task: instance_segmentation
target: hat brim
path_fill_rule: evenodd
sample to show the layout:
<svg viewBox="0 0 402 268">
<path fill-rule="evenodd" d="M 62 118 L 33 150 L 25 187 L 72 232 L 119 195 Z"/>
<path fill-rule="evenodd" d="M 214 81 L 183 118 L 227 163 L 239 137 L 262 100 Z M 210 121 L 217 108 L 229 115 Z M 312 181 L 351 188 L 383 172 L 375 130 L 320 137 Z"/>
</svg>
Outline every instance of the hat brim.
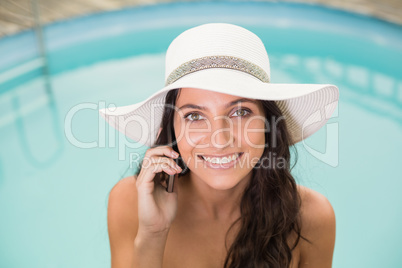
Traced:
<svg viewBox="0 0 402 268">
<path fill-rule="evenodd" d="M 222 68 L 213 68 L 187 74 L 168 86 L 164 87 L 142 102 L 130 105 L 117 107 L 113 109 L 100 109 L 98 113 L 112 126 L 134 141 L 149 146 L 153 145 L 161 122 L 165 97 L 169 90 L 179 88 L 197 88 L 247 98 L 276 101 L 284 116 L 291 136 L 292 145 L 310 136 L 321 128 L 331 116 L 336 108 L 339 97 L 339 91 L 336 86 L 328 84 L 287 84 L 263 83 L 257 78 L 247 73 L 237 70 Z"/>
</svg>

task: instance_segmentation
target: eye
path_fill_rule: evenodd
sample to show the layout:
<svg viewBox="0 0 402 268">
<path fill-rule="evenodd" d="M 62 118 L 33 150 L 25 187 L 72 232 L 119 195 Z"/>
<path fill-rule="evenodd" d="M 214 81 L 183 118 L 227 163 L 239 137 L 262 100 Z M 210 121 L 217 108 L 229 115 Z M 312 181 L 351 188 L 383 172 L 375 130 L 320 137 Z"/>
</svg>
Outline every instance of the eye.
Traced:
<svg viewBox="0 0 402 268">
<path fill-rule="evenodd" d="M 250 114 L 251 112 L 250 110 L 242 108 L 243 109 L 236 110 L 235 113 L 238 113 L 239 116 L 244 117 Z M 239 113 L 237 112 L 242 111 Z"/>
<path fill-rule="evenodd" d="M 191 113 L 189 113 L 184 116 L 185 120 L 192 122 L 195 122 L 200 121 L 203 119 L 201 115 L 197 113 L 193 112 Z M 235 117 L 237 112 L 237 116 L 241 117 L 245 117 L 252 113 L 251 112 L 249 109 L 247 109 L 242 108 L 237 110 L 234 112 Z"/>
<path fill-rule="evenodd" d="M 200 119 L 198 118 L 202 117 L 197 113 L 188 113 L 190 114 L 186 114 L 184 117 L 186 120 L 191 121 L 199 121 Z M 192 119 L 189 119 L 190 118 Z"/>
</svg>

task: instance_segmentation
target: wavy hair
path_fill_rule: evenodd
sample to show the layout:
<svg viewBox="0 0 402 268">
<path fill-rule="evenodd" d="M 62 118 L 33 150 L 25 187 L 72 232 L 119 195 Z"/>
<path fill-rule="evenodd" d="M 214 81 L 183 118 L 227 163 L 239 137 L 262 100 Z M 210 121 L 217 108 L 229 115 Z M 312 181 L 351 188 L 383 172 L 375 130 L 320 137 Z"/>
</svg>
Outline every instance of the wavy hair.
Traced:
<svg viewBox="0 0 402 268">
<path fill-rule="evenodd" d="M 282 268 L 289 267 L 292 257 L 292 253 L 301 238 L 310 243 L 310 241 L 301 235 L 301 219 L 300 215 L 301 199 L 295 180 L 291 174 L 290 161 L 290 150 L 291 144 L 290 137 L 285 120 L 275 120 L 283 117 L 282 112 L 274 101 L 260 100 L 268 123 L 270 118 L 274 126 L 271 131 L 265 131 L 265 148 L 260 160 L 253 169 L 251 179 L 242 196 L 240 207 L 241 216 L 231 225 L 226 235 L 226 240 L 228 234 L 236 223 L 240 223 L 239 230 L 229 250 L 226 245 L 227 254 L 224 264 L 224 268 Z M 180 93 L 180 88 L 169 91 L 165 100 L 165 107 L 161 124 L 161 131 L 159 136 L 152 147 L 169 144 L 168 139 L 169 131 L 172 138 L 172 147 L 175 151 L 179 151 L 175 137 L 173 125 L 174 110 L 167 107 L 175 107 L 176 101 Z M 272 160 L 272 155 L 279 159 L 283 159 L 286 164 L 282 167 L 265 162 Z M 178 176 L 183 176 L 190 171 L 180 156 L 178 163 L 183 170 Z M 167 179 L 167 175 L 162 172 L 155 176 L 155 181 L 163 181 Z M 297 235 L 293 245 L 288 245 L 288 240 L 293 232 Z M 273 142 L 276 146 L 268 146 L 268 140 Z"/>
</svg>

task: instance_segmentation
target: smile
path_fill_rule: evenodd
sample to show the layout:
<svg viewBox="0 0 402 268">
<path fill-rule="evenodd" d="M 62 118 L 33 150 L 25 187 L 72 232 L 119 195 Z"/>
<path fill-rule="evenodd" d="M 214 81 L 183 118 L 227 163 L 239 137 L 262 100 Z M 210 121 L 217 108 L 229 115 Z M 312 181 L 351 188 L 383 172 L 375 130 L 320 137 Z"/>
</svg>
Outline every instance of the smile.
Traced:
<svg viewBox="0 0 402 268">
<path fill-rule="evenodd" d="M 198 155 L 198 157 L 204 161 L 207 165 L 208 167 L 216 169 L 226 169 L 232 167 L 240 158 L 243 154 L 243 152 L 239 153 L 237 153 L 230 155 L 229 155 L 222 157 L 204 156 Z"/>
</svg>

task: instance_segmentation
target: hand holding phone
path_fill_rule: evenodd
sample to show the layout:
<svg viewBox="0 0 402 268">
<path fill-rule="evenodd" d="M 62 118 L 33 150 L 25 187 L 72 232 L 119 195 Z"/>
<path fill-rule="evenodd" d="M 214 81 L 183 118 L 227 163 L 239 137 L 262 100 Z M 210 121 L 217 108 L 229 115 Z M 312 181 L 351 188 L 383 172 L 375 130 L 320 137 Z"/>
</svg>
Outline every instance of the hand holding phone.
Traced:
<svg viewBox="0 0 402 268">
<path fill-rule="evenodd" d="M 145 155 L 147 161 L 143 163 L 139 173 L 136 179 L 136 184 L 138 199 L 138 216 L 139 224 L 138 233 L 141 233 L 146 236 L 153 234 L 164 233 L 171 226 L 176 214 L 178 203 L 177 193 L 175 194 L 176 190 L 171 193 L 167 193 L 166 184 L 164 184 L 160 181 L 155 181 L 155 176 L 162 172 L 174 176 L 182 171 L 180 167 L 176 169 L 176 164 L 174 160 L 178 155 L 170 146 L 158 146 L 153 148 L 148 149 Z M 158 175 L 158 180 L 161 178 Z"/>
</svg>

